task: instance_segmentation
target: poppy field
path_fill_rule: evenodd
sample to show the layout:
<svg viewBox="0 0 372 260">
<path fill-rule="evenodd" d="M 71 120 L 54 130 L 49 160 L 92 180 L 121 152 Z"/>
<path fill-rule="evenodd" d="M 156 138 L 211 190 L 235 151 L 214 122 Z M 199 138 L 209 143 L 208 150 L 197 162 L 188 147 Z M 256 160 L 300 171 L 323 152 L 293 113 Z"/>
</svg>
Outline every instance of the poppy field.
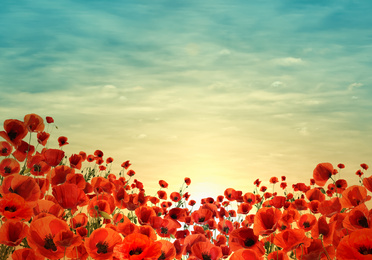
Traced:
<svg viewBox="0 0 372 260">
<path fill-rule="evenodd" d="M 104 156 L 104 151 L 98 150 L 90 152 L 78 151 L 74 154 L 66 154 L 63 149 L 70 141 L 64 136 L 53 136 L 51 130 L 56 127 L 52 117 L 43 118 L 36 114 L 26 114 L 23 119 L 6 119 L 0 133 L 0 259 L 30 260 L 53 259 L 123 259 L 134 260 L 151 259 L 155 260 L 188 259 L 192 260 L 243 259 L 287 260 L 292 259 L 312 260 L 317 259 L 372 259 L 372 210 L 365 204 L 371 199 L 372 177 L 365 162 L 360 164 L 360 169 L 355 169 L 355 176 L 359 181 L 359 185 L 350 185 L 340 175 L 346 166 L 341 163 L 337 165 L 321 161 L 304 182 L 291 184 L 284 176 L 275 176 L 267 180 L 251 180 L 257 189 L 251 191 L 240 191 L 228 186 L 217 198 L 208 197 L 196 202 L 186 190 L 193 181 L 187 177 L 183 179 L 183 184 L 177 191 L 169 190 L 167 180 L 159 180 L 159 189 L 155 196 L 146 193 L 146 189 L 127 158 L 120 162 L 120 172 L 112 172 L 111 167 L 119 160 Z M 51 138 L 58 141 L 58 147 L 48 147 Z"/>
</svg>

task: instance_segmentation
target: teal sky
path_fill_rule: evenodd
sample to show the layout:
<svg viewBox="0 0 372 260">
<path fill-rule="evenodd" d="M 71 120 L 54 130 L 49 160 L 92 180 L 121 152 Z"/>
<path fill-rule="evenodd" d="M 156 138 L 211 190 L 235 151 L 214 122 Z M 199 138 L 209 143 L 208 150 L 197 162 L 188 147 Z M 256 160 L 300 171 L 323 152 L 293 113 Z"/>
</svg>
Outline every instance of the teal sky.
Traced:
<svg viewBox="0 0 372 260">
<path fill-rule="evenodd" d="M 220 1 L 179 1 L 5 1 L 0 3 L 0 123 L 9 118 L 22 119 L 25 114 L 33 113 L 54 118 L 59 129 L 53 130 L 51 147 L 60 135 L 68 136 L 70 144 L 64 148 L 68 154 L 84 151 L 92 154 L 96 148 L 114 158 L 117 167 L 129 158 L 138 177 L 151 192 L 157 188 L 159 179 L 165 179 L 171 184 L 170 189 L 177 189 L 185 176 L 191 177 L 190 193 L 194 196 L 215 196 L 229 187 L 252 192 L 254 179 L 261 178 L 264 182 L 273 176 L 286 175 L 289 182 L 308 182 L 317 163 L 326 162 L 347 164 L 341 176 L 355 182 L 360 163 L 371 164 L 372 145 L 372 1 Z"/>
</svg>

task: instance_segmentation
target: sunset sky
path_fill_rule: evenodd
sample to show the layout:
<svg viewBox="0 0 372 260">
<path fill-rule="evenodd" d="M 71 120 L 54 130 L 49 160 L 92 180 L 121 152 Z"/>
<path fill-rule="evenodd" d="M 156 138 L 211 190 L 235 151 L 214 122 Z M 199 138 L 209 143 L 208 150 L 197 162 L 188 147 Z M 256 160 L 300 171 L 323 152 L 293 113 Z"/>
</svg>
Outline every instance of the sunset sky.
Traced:
<svg viewBox="0 0 372 260">
<path fill-rule="evenodd" d="M 358 181 L 355 173 L 363 162 L 372 166 L 372 15 L 372 1 L 314 1 L 180 0 L 158 1 L 4 1 L 0 3 L 0 124 L 11 118 L 23 120 L 24 115 L 30 113 L 53 117 L 58 128 L 52 131 L 50 148 L 57 148 L 56 138 L 67 135 L 69 144 L 64 149 L 68 155 L 82 151 L 92 153 L 97 149 L 114 158 L 114 172 L 118 172 L 123 161 L 130 160 L 137 179 L 143 182 L 151 196 L 156 191 L 160 178 L 169 181 L 169 191 L 178 189 L 186 176 L 193 180 L 188 191 L 196 198 L 218 195 L 230 187 L 246 192 L 254 190 L 253 181 L 259 177 L 266 186 L 271 176 L 287 176 L 288 183 L 303 182 L 308 184 L 315 166 L 320 162 L 343 163 L 347 166 L 340 175 L 352 184 Z"/>
</svg>

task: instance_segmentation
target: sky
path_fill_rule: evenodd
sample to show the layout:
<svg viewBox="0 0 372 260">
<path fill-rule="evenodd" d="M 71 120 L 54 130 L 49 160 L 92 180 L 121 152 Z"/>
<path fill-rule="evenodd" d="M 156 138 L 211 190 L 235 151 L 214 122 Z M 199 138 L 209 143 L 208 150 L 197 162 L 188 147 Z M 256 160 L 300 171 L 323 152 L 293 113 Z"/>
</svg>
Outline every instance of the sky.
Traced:
<svg viewBox="0 0 372 260">
<path fill-rule="evenodd" d="M 7 119 L 23 119 L 24 115 L 31 113 L 53 117 L 58 128 L 52 131 L 50 146 L 56 148 L 58 136 L 67 136 L 69 144 L 63 148 L 68 155 L 84 151 L 89 154 L 97 149 L 114 158 L 113 172 L 118 172 L 123 161 L 130 160 L 137 179 L 143 182 L 149 195 L 154 195 L 162 178 L 169 183 L 169 191 L 177 190 L 183 182 L 184 177 L 191 177 L 192 183 L 188 190 L 192 198 L 213 197 L 223 193 L 226 188 L 232 188 L 246 192 L 254 190 L 253 182 L 258 178 L 267 186 L 270 177 L 286 175 L 288 183 L 304 182 L 308 184 L 315 166 L 320 162 L 343 163 L 347 166 L 340 174 L 351 184 L 359 182 L 355 173 L 363 162 L 372 165 L 372 85 L 372 2 L 336 0 L 324 1 L 265 1 L 227 0 L 111 1 L 17 1 L 3 0 L 0 5 L 0 124 Z"/>
</svg>

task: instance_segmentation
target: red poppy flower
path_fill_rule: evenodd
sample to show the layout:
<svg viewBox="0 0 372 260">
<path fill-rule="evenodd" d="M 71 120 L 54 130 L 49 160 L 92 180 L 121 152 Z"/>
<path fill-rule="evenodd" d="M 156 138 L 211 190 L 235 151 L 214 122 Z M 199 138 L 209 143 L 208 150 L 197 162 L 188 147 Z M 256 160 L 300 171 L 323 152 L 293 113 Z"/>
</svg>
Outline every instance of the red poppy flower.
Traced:
<svg viewBox="0 0 372 260">
<path fill-rule="evenodd" d="M 219 222 L 217 226 L 218 231 L 221 231 L 219 232 L 225 235 L 230 235 L 230 234 L 234 229 L 233 223 L 229 220 L 223 220 Z"/>
<path fill-rule="evenodd" d="M 65 248 L 55 244 L 53 240 L 57 233 L 63 230 L 65 231 L 70 230 L 66 222 L 53 216 L 45 216 L 45 217 L 34 220 L 31 223 L 27 239 L 30 246 L 33 249 L 39 254 L 50 259 L 59 259 L 63 257 L 65 253 Z"/>
<path fill-rule="evenodd" d="M 76 184 L 65 183 L 60 185 L 53 187 L 53 191 L 52 193 L 59 205 L 65 209 L 69 209 L 75 211 L 76 211 L 78 206 L 84 206 L 88 204 L 89 200 L 84 191 L 78 188 Z"/>
<path fill-rule="evenodd" d="M 238 207 L 237 213 L 240 214 L 248 214 L 252 208 L 252 205 L 248 203 L 244 202 L 242 203 L 240 203 Z"/>
<path fill-rule="evenodd" d="M 96 160 L 100 158 L 103 158 L 103 154 L 104 155 L 102 151 L 100 150 L 96 150 L 94 153 L 95 158 Z"/>
<path fill-rule="evenodd" d="M 19 173 L 20 171 L 20 165 L 18 161 L 12 158 L 4 158 L 0 163 L 0 175 L 4 177 L 6 177 L 12 174 Z"/>
<path fill-rule="evenodd" d="M 278 179 L 277 177 L 271 177 L 269 181 L 270 181 L 270 183 L 274 184 L 280 181 Z"/>
<path fill-rule="evenodd" d="M 26 158 L 26 156 L 28 160 L 33 154 L 35 150 L 35 147 L 32 145 L 30 145 L 26 142 L 22 140 L 21 139 L 19 146 L 18 144 L 17 148 L 12 154 L 18 161 L 23 162 Z"/>
<path fill-rule="evenodd" d="M 81 169 L 82 165 L 82 161 L 83 161 L 81 156 L 77 154 L 72 154 L 69 158 L 70 166 L 71 168 L 75 168 L 79 170 Z"/>
<path fill-rule="evenodd" d="M 167 182 L 163 180 L 159 180 L 159 184 L 161 188 L 167 188 L 168 187 L 168 183 Z"/>
<path fill-rule="evenodd" d="M 61 147 L 70 143 L 66 142 L 68 141 L 68 138 L 64 136 L 60 136 L 58 139 L 59 147 Z"/>
<path fill-rule="evenodd" d="M 7 221 L 0 226 L 0 244 L 2 244 L 13 247 L 18 246 L 26 236 L 28 232 L 29 228 L 29 226 L 23 222 L 19 222 Z"/>
<path fill-rule="evenodd" d="M 258 236 L 254 235 L 253 229 L 245 227 L 241 227 L 232 231 L 229 237 L 229 244 L 232 251 L 236 251 L 242 248 L 251 249 L 255 251 L 259 256 L 262 256 L 265 252 L 264 246 L 262 242 L 260 241 Z"/>
<path fill-rule="evenodd" d="M 54 119 L 52 117 L 48 116 L 46 118 L 47 123 L 50 123 L 48 124 L 53 123 L 54 123 Z"/>
<path fill-rule="evenodd" d="M 339 244 L 337 248 L 336 257 L 339 260 L 347 260 L 351 259 L 362 260 L 372 259 L 372 231 L 371 227 L 366 229 L 362 229 L 356 230 L 349 235 L 344 237 Z"/>
<path fill-rule="evenodd" d="M 350 208 L 354 207 L 371 199 L 371 196 L 367 195 L 367 191 L 365 187 L 363 186 L 354 185 L 349 187 L 342 193 L 342 197 L 340 200 L 341 204 L 343 208 Z"/>
<path fill-rule="evenodd" d="M 36 254 L 35 251 L 30 248 L 21 248 L 23 249 L 18 249 L 13 252 L 12 257 L 11 259 L 16 260 L 43 260 L 46 258 L 44 257 Z"/>
<path fill-rule="evenodd" d="M 191 179 L 187 177 L 186 176 L 184 180 L 186 184 L 188 187 L 191 183 Z"/>
<path fill-rule="evenodd" d="M 351 210 L 346 216 L 343 222 L 344 227 L 350 230 L 353 230 L 365 228 L 371 228 L 372 226 L 372 209 L 370 212 L 365 204 L 360 204 Z"/>
<path fill-rule="evenodd" d="M 177 202 L 181 200 L 182 198 L 182 197 L 179 192 L 172 192 L 170 195 L 170 199 L 175 202 Z"/>
<path fill-rule="evenodd" d="M 359 165 L 365 170 L 368 170 L 369 166 L 367 164 L 363 163 Z"/>
<path fill-rule="evenodd" d="M 12 150 L 12 146 L 7 142 L 5 141 L 1 141 L 0 144 L 0 156 L 4 156 L 5 157 L 11 154 Z"/>
<path fill-rule="evenodd" d="M 372 175 L 369 177 L 365 177 L 363 180 L 363 184 L 365 187 L 365 188 L 371 192 L 372 192 Z"/>
<path fill-rule="evenodd" d="M 39 115 L 35 114 L 26 114 L 24 118 L 24 123 L 26 127 L 29 132 L 41 132 L 44 130 L 45 126 L 43 120 Z"/>
<path fill-rule="evenodd" d="M 75 235 L 71 230 L 60 230 L 55 236 L 53 239 L 53 241 L 56 246 L 60 246 L 65 248 L 65 250 L 74 249 L 71 247 L 75 247 L 81 244 L 82 242 L 82 240 L 80 236 L 79 235 Z"/>
<path fill-rule="evenodd" d="M 78 246 L 73 248 L 73 250 L 71 250 L 68 252 L 66 252 L 66 255 L 69 259 L 74 260 L 84 260 L 88 259 L 89 255 L 87 252 L 86 247 L 85 249 L 84 243 L 82 243 Z"/>
<path fill-rule="evenodd" d="M 217 260 L 221 258 L 222 257 L 222 253 L 221 248 L 214 245 L 209 242 L 200 242 L 193 244 L 193 246 L 191 248 L 192 255 L 199 259 Z"/>
<path fill-rule="evenodd" d="M 50 136 L 50 134 L 43 131 L 44 132 L 39 132 L 37 135 L 37 142 L 43 146 L 45 146 Z"/>
<path fill-rule="evenodd" d="M 303 245 L 297 248 L 295 252 L 298 259 L 307 260 L 321 259 L 323 260 L 330 259 L 334 259 L 335 255 L 335 248 L 333 245 L 323 246 L 321 239 L 312 239 L 310 244 L 309 246 L 305 246 Z"/>
<path fill-rule="evenodd" d="M 182 222 L 184 222 L 186 217 L 187 213 L 186 209 L 182 208 L 172 208 L 165 216 L 165 218 L 170 218 L 177 221 Z"/>
<path fill-rule="evenodd" d="M 64 209 L 58 204 L 53 201 L 44 199 L 43 200 L 39 200 L 38 199 L 37 204 L 33 209 L 34 215 L 36 216 L 42 213 L 47 213 L 55 216 L 58 218 L 62 218 L 62 217 L 64 214 Z"/>
<path fill-rule="evenodd" d="M 193 212 L 192 211 L 191 217 L 193 221 L 194 222 L 199 224 L 203 224 L 210 219 L 213 218 L 213 212 L 211 210 L 207 209 L 199 209 Z"/>
<path fill-rule="evenodd" d="M 318 238 L 320 234 L 321 235 L 322 235 L 323 242 L 325 246 L 328 245 L 332 244 L 334 231 L 335 229 L 336 222 L 328 223 L 327 224 L 326 216 L 321 216 L 318 220 L 316 226 L 315 224 L 313 228 L 311 231 L 311 236 L 314 238 Z"/>
<path fill-rule="evenodd" d="M 78 173 L 68 173 L 66 177 L 66 182 L 69 183 L 77 185 L 79 189 L 80 189 L 84 190 L 86 186 L 87 182 L 85 180 L 83 175 Z"/>
<path fill-rule="evenodd" d="M 92 162 L 96 160 L 95 159 L 94 155 L 91 155 L 91 154 L 87 156 L 87 160 L 88 162 Z"/>
<path fill-rule="evenodd" d="M 268 254 L 267 259 L 268 260 L 290 260 L 290 259 L 287 254 L 288 253 L 282 250 L 277 250 L 279 251 L 270 252 L 272 253 Z"/>
<path fill-rule="evenodd" d="M 0 136 L 2 137 L 11 144 L 16 147 L 20 144 L 22 139 L 27 135 L 27 130 L 25 125 L 24 122 L 14 119 L 9 119 L 4 121 L 4 130 L 6 131 L 0 131 Z"/>
<path fill-rule="evenodd" d="M 105 212 L 108 214 L 112 214 L 115 208 L 115 202 L 113 197 L 109 194 L 102 193 L 93 197 L 89 202 L 87 209 L 90 216 L 95 217 L 100 217 L 102 216 L 101 212 Z"/>
<path fill-rule="evenodd" d="M 44 158 L 41 154 L 37 153 L 28 160 L 27 165 L 30 170 L 30 173 L 35 176 L 42 176 L 46 174 L 50 171 L 51 167 L 44 161 L 43 162 Z"/>
<path fill-rule="evenodd" d="M 355 174 L 360 177 L 364 174 L 364 172 L 360 170 L 358 170 Z"/>
<path fill-rule="evenodd" d="M 135 260 L 150 259 L 158 259 L 162 253 L 161 249 L 163 245 L 159 242 L 155 242 L 149 238 L 145 235 L 137 233 L 133 233 L 125 237 L 122 243 L 116 245 L 114 249 L 114 257 L 121 259 Z"/>
<path fill-rule="evenodd" d="M 142 225 L 149 224 L 149 221 L 152 216 L 156 216 L 156 214 L 152 207 L 147 206 L 143 205 L 145 206 L 137 207 L 139 208 L 135 209 L 135 213 L 138 219 L 139 224 Z"/>
<path fill-rule="evenodd" d="M 17 174 L 13 174 L 4 178 L 2 185 L 0 185 L 0 193 L 4 196 L 5 194 L 14 193 L 21 196 L 30 206 L 35 205 L 37 200 L 40 198 L 40 188 L 38 184 L 36 182 L 34 178 Z"/>
<path fill-rule="evenodd" d="M 45 162 L 52 167 L 56 167 L 61 162 L 65 155 L 65 152 L 61 150 L 57 149 L 44 149 L 42 153 L 45 159 Z"/>
<path fill-rule="evenodd" d="M 316 184 L 320 186 L 324 186 L 325 184 L 332 175 L 333 171 L 333 167 L 331 163 L 321 163 L 317 165 L 313 172 L 313 177 L 315 181 Z"/>
<path fill-rule="evenodd" d="M 253 184 L 257 187 L 259 187 L 261 183 L 262 182 L 258 179 L 256 179 Z"/>
<path fill-rule="evenodd" d="M 268 235 L 274 232 L 277 228 L 277 224 L 282 215 L 282 212 L 278 209 L 270 207 L 266 208 L 262 208 L 258 210 L 254 218 L 254 225 L 253 229 L 255 235 Z"/>
<path fill-rule="evenodd" d="M 66 182 L 67 175 L 70 174 L 74 174 L 75 170 L 65 165 L 61 165 L 57 166 L 51 170 L 50 174 L 48 174 L 48 178 L 50 178 L 52 187 Z"/>
<path fill-rule="evenodd" d="M 248 249 L 239 249 L 232 254 L 229 259 L 232 260 L 261 260 L 265 258 L 263 256 L 259 256 L 254 250 Z"/>
<path fill-rule="evenodd" d="M 317 221 L 316 217 L 312 214 L 307 213 L 302 215 L 301 216 L 297 222 L 299 228 L 303 229 L 305 231 L 310 231 L 314 226 L 317 222 Z"/>
<path fill-rule="evenodd" d="M 309 246 L 311 241 L 311 239 L 307 237 L 304 230 L 302 229 L 286 229 L 285 231 L 279 232 L 281 233 L 275 235 L 274 240 L 274 244 L 279 247 L 282 248 L 283 251 L 287 252 L 291 251 L 296 248 L 302 244 L 305 246 Z"/>
<path fill-rule="evenodd" d="M 112 259 L 114 252 L 114 248 L 117 244 L 122 242 L 122 239 L 119 233 L 110 228 L 100 228 L 93 231 L 89 238 L 86 238 L 85 242 L 85 246 L 88 253 L 93 259 L 101 260 L 108 259 Z"/>
<path fill-rule="evenodd" d="M 172 219 L 163 219 L 161 222 L 160 226 L 156 229 L 156 233 L 161 237 L 165 237 L 168 238 L 172 236 L 172 235 L 174 236 L 178 228 L 181 227 L 179 223 L 176 221 Z"/>
<path fill-rule="evenodd" d="M 158 259 L 161 260 L 172 260 L 175 258 L 176 254 L 176 249 L 174 245 L 170 242 L 166 240 L 159 240 L 159 241 L 161 244 L 161 254 Z"/>
<path fill-rule="evenodd" d="M 340 201 L 341 200 L 337 197 L 336 197 L 329 200 L 326 200 L 320 203 L 320 204 L 318 207 L 318 211 L 323 215 L 329 217 L 333 216 L 335 214 L 340 212 L 342 208 Z"/>
<path fill-rule="evenodd" d="M 128 169 L 131 164 L 130 164 L 129 160 L 126 161 L 121 164 L 121 168 L 122 166 L 126 171 Z"/>
<path fill-rule="evenodd" d="M 84 213 L 80 213 L 74 216 L 74 217 L 70 219 L 70 224 L 73 229 L 76 229 L 80 227 L 85 227 L 88 223 L 88 218 L 86 214 Z"/>
</svg>

